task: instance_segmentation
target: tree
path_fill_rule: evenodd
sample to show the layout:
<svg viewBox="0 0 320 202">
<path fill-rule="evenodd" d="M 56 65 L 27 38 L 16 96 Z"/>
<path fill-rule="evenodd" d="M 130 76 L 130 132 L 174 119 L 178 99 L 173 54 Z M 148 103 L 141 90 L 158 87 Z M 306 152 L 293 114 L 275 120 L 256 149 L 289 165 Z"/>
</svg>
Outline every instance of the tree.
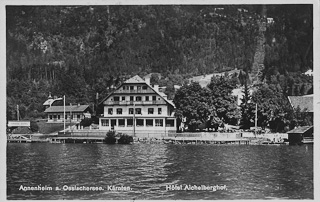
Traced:
<svg viewBox="0 0 320 202">
<path fill-rule="evenodd" d="M 216 114 L 219 119 L 223 120 L 224 123 L 234 124 L 238 124 L 237 123 L 240 117 L 240 113 L 238 109 L 237 108 L 236 101 L 235 97 L 231 95 L 232 91 L 236 86 L 236 83 L 232 82 L 231 83 L 232 79 L 231 79 L 224 77 L 217 78 L 212 76 L 211 81 L 208 85 L 208 89 L 210 89 L 210 91 L 211 99 L 208 100 L 210 105 L 213 105 L 215 108 Z"/>
<path fill-rule="evenodd" d="M 247 83 L 245 83 L 243 93 L 244 94 L 241 100 L 240 109 L 241 107 L 241 115 L 240 124 L 241 128 L 245 129 L 249 129 L 250 127 L 254 126 L 255 114 L 255 108 L 254 103 L 252 103 L 250 92 L 248 87 Z"/>
<path fill-rule="evenodd" d="M 152 85 L 156 85 L 154 84 L 159 85 L 159 75 L 157 74 L 152 74 L 150 78 L 150 84 Z"/>
<path fill-rule="evenodd" d="M 308 111 L 307 113 L 307 109 L 301 109 L 298 105 L 298 107 L 292 110 L 292 115 L 290 121 L 290 129 L 293 129 L 294 127 L 305 126 L 309 126 L 313 125 L 313 119 L 312 121 L 313 115 L 312 117 Z"/>
<path fill-rule="evenodd" d="M 186 117 L 186 123 L 192 131 L 195 131 L 200 124 L 206 122 L 212 115 L 214 110 L 215 110 L 214 106 L 210 104 L 211 97 L 210 92 L 207 88 L 202 88 L 199 83 L 193 82 L 189 85 L 185 85 L 180 88 L 176 93 L 175 97 L 173 101 L 176 106 L 177 110 L 176 116 L 182 117 L 180 116 Z"/>
<path fill-rule="evenodd" d="M 285 130 L 285 128 L 289 123 L 289 118 L 290 104 L 287 98 L 283 94 L 280 85 L 270 84 L 271 85 L 265 84 L 261 84 L 256 91 L 253 92 L 252 97 L 253 103 L 257 103 L 258 109 L 258 126 L 265 127 L 269 126 L 272 131 L 277 132 L 281 132 Z"/>
</svg>

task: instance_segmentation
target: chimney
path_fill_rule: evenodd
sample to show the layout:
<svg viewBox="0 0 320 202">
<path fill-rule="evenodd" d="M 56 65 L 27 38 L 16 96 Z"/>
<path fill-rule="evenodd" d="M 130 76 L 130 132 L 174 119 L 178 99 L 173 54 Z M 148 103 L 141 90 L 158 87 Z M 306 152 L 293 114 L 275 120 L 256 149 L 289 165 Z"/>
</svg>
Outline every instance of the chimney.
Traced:
<svg viewBox="0 0 320 202">
<path fill-rule="evenodd" d="M 51 92 L 49 92 L 49 94 L 48 99 L 52 99 Z"/>
<path fill-rule="evenodd" d="M 145 80 L 145 81 L 149 86 L 150 84 L 150 77 L 146 77 Z"/>
<path fill-rule="evenodd" d="M 155 91 L 159 92 L 159 85 L 156 85 L 155 83 L 154 87 L 153 87 Z"/>
</svg>

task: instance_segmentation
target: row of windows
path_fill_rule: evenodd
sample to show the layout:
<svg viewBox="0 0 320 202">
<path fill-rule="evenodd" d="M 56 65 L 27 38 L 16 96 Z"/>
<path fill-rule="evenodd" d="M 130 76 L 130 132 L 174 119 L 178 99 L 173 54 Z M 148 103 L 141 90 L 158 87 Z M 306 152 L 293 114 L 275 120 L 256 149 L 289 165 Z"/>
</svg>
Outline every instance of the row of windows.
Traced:
<svg viewBox="0 0 320 202">
<path fill-rule="evenodd" d="M 55 119 L 61 119 L 61 116 L 59 115 L 49 115 L 49 118 L 50 120 Z M 76 118 L 79 119 L 80 119 L 80 115 L 76 115 Z M 65 115 L 65 119 L 68 119 L 68 116 L 70 115 Z M 71 117 L 72 120 L 74 118 L 72 114 Z"/>
<path fill-rule="evenodd" d="M 127 125 L 128 127 L 132 127 L 133 125 L 133 119 L 112 119 L 111 118 L 110 123 L 108 119 L 102 119 L 101 121 L 101 125 L 104 126 L 110 126 L 111 123 L 111 126 L 117 126 L 124 127 L 125 125 L 125 121 L 127 121 Z M 147 121 L 144 121 L 144 119 L 137 119 L 136 120 L 136 126 L 142 126 L 153 127 L 151 126 L 163 127 L 163 119 L 145 119 Z M 166 120 L 166 126 L 169 127 L 174 127 L 174 120 Z"/>
<path fill-rule="evenodd" d="M 157 96 L 143 96 L 145 97 L 144 101 L 151 101 L 152 98 L 152 101 L 156 101 L 157 99 Z M 135 96 L 135 101 L 142 101 L 142 96 Z M 113 101 L 120 101 L 120 97 L 118 96 L 114 96 L 113 99 Z M 126 97 L 125 96 L 121 96 L 121 101 L 125 101 L 126 99 Z M 134 96 L 130 96 L 130 101 L 134 101 Z M 161 99 L 159 98 L 158 98 L 159 101 Z"/>
<path fill-rule="evenodd" d="M 123 109 L 121 108 L 117 108 L 116 110 L 116 114 L 121 115 L 123 113 Z M 135 108 L 135 114 L 142 114 L 141 111 L 143 109 L 139 108 Z M 154 114 L 154 108 L 148 108 L 148 114 Z M 108 114 L 111 115 L 113 114 L 113 108 L 108 108 Z M 129 108 L 129 114 L 134 114 L 134 108 Z M 158 108 L 158 113 L 159 115 L 162 114 L 162 108 Z"/>
<path fill-rule="evenodd" d="M 123 90 L 142 90 L 140 89 L 144 90 L 147 90 L 147 86 L 145 85 L 141 86 L 123 86 Z"/>
</svg>

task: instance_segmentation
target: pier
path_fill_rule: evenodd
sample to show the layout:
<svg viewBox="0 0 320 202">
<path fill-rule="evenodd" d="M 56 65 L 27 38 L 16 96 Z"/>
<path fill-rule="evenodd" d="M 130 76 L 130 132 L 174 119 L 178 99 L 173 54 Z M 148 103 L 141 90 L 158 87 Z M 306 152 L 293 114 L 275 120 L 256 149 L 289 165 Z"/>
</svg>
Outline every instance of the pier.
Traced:
<svg viewBox="0 0 320 202">
<path fill-rule="evenodd" d="M 269 142 L 275 144 L 282 143 L 278 140 L 283 140 L 282 136 L 285 137 L 283 134 L 266 134 L 254 136 L 239 132 L 206 132 L 184 133 L 150 133 L 150 131 L 146 131 L 142 133 L 136 133 L 135 136 L 128 134 L 133 136 L 133 143 L 167 144 L 212 144 L 221 145 L 225 144 L 234 145 L 267 145 L 264 143 Z M 90 130 L 83 129 L 79 130 L 68 130 L 66 131 L 48 135 L 34 134 L 25 134 L 7 135 L 7 142 L 26 143 L 40 142 L 59 143 L 89 143 L 87 144 L 103 143 L 105 138 L 108 131 L 94 130 Z M 120 138 L 116 136 L 116 140 Z"/>
</svg>

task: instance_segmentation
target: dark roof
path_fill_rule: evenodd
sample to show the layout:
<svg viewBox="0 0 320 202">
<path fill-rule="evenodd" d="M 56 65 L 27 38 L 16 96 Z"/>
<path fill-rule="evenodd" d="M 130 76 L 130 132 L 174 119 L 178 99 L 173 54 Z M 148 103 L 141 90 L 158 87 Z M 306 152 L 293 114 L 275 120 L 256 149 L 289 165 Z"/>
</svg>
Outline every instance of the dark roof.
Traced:
<svg viewBox="0 0 320 202">
<path fill-rule="evenodd" d="M 308 113 L 309 112 L 313 112 L 313 96 L 288 96 L 289 101 L 292 107 L 295 109 L 299 107 L 300 107 L 301 111 L 302 110 L 306 109 Z"/>
<path fill-rule="evenodd" d="M 297 133 L 302 134 L 313 128 L 313 126 L 301 126 L 303 127 L 296 128 L 292 130 L 287 132 L 288 134 L 291 133 Z"/>
<path fill-rule="evenodd" d="M 83 112 L 90 106 L 88 105 L 74 105 L 72 106 L 65 106 L 65 111 L 68 112 Z M 43 112 L 49 113 L 50 112 L 64 112 L 64 106 L 52 106 L 48 108 Z"/>
</svg>

